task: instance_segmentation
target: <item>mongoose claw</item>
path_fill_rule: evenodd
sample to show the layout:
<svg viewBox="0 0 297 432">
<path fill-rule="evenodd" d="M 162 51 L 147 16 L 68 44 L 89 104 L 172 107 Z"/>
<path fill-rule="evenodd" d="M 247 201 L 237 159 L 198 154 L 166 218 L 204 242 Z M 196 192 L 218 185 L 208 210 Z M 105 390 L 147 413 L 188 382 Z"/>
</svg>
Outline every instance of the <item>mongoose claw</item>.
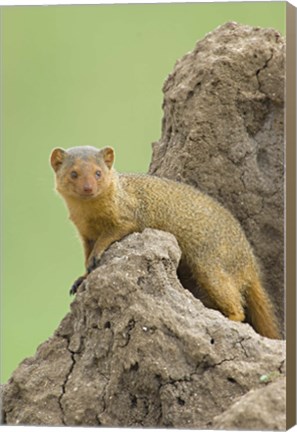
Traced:
<svg viewBox="0 0 297 432">
<path fill-rule="evenodd" d="M 70 295 L 72 295 L 76 294 L 78 288 L 84 280 L 85 278 L 85 276 L 82 276 L 77 279 L 76 280 L 73 284 L 70 290 Z"/>
</svg>

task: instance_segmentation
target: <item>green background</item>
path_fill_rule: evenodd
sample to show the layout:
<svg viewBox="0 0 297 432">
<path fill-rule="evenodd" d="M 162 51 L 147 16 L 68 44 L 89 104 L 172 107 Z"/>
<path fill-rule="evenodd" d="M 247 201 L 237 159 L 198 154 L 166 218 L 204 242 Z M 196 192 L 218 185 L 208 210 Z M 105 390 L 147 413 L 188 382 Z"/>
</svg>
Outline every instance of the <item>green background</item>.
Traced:
<svg viewBox="0 0 297 432">
<path fill-rule="evenodd" d="M 33 355 L 38 345 L 50 336 L 68 310 L 71 299 L 68 294 L 72 281 L 84 271 L 82 249 L 62 201 L 54 192 L 53 174 L 48 162 L 51 149 L 57 145 L 66 148 L 78 145 L 113 146 L 116 151 L 116 168 L 120 171 L 147 172 L 151 154 L 151 143 L 161 136 L 162 100 L 162 84 L 172 70 L 176 60 L 192 49 L 197 41 L 218 26 L 228 21 L 265 27 L 272 27 L 285 34 L 285 2 L 265 2 L 261 3 L 209 3 L 185 4 L 12 7 L 1 8 L 2 26 L 2 251 L 1 328 L 1 382 L 6 381 L 21 360 L 25 357 Z"/>
</svg>

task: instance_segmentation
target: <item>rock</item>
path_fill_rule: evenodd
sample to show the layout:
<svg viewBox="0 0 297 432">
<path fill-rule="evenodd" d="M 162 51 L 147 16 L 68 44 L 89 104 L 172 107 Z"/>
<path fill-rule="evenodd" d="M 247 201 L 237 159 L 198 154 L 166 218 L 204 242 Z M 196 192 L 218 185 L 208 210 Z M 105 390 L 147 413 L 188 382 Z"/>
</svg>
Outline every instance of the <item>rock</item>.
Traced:
<svg viewBox="0 0 297 432">
<path fill-rule="evenodd" d="M 270 384 L 266 387 L 250 391 L 236 402 L 227 410 L 221 415 L 215 418 L 213 426 L 215 429 L 234 430 L 248 429 L 249 430 L 286 430 L 286 407 L 285 403 L 286 397 L 286 386 L 285 379 L 282 378 L 277 381 Z"/>
<path fill-rule="evenodd" d="M 153 155 L 149 173 L 185 182 L 199 188 L 217 199 L 237 217 L 253 247 L 262 269 L 264 284 L 273 301 L 281 326 L 284 319 L 284 212 L 283 208 L 284 160 L 284 80 L 285 46 L 283 38 L 274 29 L 264 29 L 240 25 L 235 23 L 227 23 L 209 34 L 196 45 L 195 49 L 178 61 L 164 84 L 164 113 L 161 139 L 153 145 Z M 180 274 L 185 286 L 187 273 L 181 270 Z M 197 295 L 197 289 L 190 283 L 189 287 Z"/>
<path fill-rule="evenodd" d="M 212 427 L 214 417 L 222 415 L 226 410 L 232 410 L 236 400 L 254 389 L 265 389 L 266 384 L 261 381 L 262 374 L 284 376 L 285 342 L 261 337 L 247 324 L 233 322 L 224 317 L 220 312 L 207 308 L 187 290 L 182 287 L 177 277 L 176 272 L 181 253 L 174 237 L 169 233 L 147 229 L 142 233 L 135 233 L 114 244 L 105 252 L 98 268 L 90 274 L 71 305 L 71 311 L 63 320 L 53 336 L 39 347 L 34 357 L 23 361 L 3 388 L 3 402 L 4 422 L 9 425 L 25 424 L 30 425 L 57 425 L 196 428 L 200 429 Z M 267 404 L 267 411 L 276 407 L 268 396 L 261 402 Z"/>
<path fill-rule="evenodd" d="M 14 371 L 13 376 L 3 388 L 2 408 L 4 412 L 2 416 L 5 423 L 17 425 L 58 425 L 62 424 L 62 413 L 60 407 L 60 400 L 64 383 L 67 375 L 72 367 L 71 353 L 67 348 L 67 341 L 61 338 L 54 337 L 49 339 L 39 347 L 35 356 L 24 360 L 18 368 Z"/>
</svg>

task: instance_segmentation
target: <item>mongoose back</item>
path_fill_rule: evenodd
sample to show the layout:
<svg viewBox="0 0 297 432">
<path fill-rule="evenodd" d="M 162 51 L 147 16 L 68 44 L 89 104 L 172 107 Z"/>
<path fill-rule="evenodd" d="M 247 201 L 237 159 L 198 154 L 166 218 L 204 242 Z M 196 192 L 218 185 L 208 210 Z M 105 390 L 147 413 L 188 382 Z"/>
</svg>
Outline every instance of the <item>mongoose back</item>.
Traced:
<svg viewBox="0 0 297 432">
<path fill-rule="evenodd" d="M 119 174 L 113 169 L 114 151 L 109 146 L 100 150 L 92 147 L 84 146 L 65 150 L 57 148 L 52 151 L 50 162 L 56 174 L 56 188 L 66 202 L 72 222 L 76 225 L 83 243 L 85 255 L 86 274 L 78 279 L 71 288 L 71 294 L 75 293 L 79 285 L 92 269 L 104 251 L 114 242 L 133 232 L 140 232 L 147 228 L 160 229 L 171 233 L 176 237 L 182 252 L 182 258 L 186 262 L 199 286 L 205 291 L 215 306 L 229 319 L 242 322 L 245 317 L 245 307 L 247 307 L 253 326 L 258 333 L 269 338 L 280 338 L 279 332 L 272 305 L 260 281 L 256 260 L 249 244 L 239 224 L 230 212 L 209 196 L 190 186 L 169 180 L 147 175 L 127 174 Z"/>
</svg>

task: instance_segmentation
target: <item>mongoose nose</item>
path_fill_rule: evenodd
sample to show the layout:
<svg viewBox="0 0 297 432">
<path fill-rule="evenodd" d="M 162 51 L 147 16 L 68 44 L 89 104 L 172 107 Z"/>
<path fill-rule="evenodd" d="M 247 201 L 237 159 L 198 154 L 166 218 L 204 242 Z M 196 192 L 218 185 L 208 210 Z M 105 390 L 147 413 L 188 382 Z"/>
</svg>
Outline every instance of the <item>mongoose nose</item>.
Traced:
<svg viewBox="0 0 297 432">
<path fill-rule="evenodd" d="M 93 189 L 91 185 L 87 184 L 86 183 L 83 187 L 84 192 L 87 193 L 92 193 L 93 191 Z"/>
</svg>

